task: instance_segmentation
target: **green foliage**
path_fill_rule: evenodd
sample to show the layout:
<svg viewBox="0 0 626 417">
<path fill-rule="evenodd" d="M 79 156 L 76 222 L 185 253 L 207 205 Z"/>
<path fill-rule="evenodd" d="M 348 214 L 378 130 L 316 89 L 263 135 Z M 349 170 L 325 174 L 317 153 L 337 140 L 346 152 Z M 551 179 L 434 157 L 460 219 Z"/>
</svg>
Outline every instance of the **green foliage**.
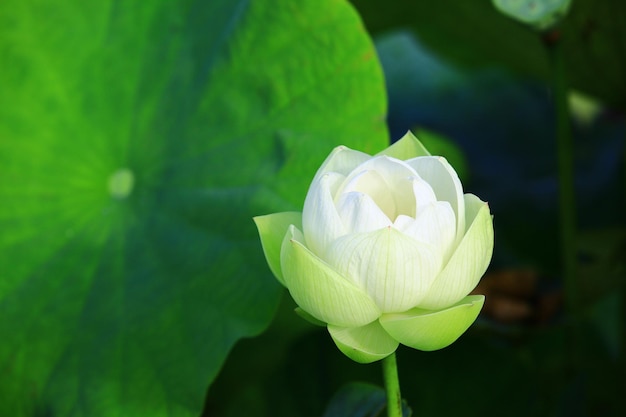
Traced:
<svg viewBox="0 0 626 417">
<path fill-rule="evenodd" d="M 385 415 L 386 395 L 384 389 L 376 386 L 364 383 L 352 383 L 344 386 L 336 393 L 323 416 L 324 417 L 375 417 Z M 409 417 L 413 414 L 406 404 L 403 404 L 403 417 Z"/>
<path fill-rule="evenodd" d="M 461 0 L 419 1 L 389 0 L 383 4 L 366 0 L 351 0 L 363 17 L 367 27 L 375 34 L 397 27 L 410 27 L 429 48 L 448 60 L 465 68 L 506 67 L 523 74 L 546 79 L 550 76 L 548 59 L 538 34 L 522 24 L 500 13 L 489 0 Z M 626 61 L 623 45 L 626 40 L 625 11 L 622 0 L 574 0 L 568 13 L 561 25 L 564 52 L 568 75 L 572 87 L 598 98 L 608 104 L 626 108 L 626 85 L 622 82 Z"/>
<path fill-rule="evenodd" d="M 371 153 L 387 144 L 383 79 L 373 48 L 355 12 L 343 1 L 236 1 L 64 2 L 52 6 L 45 2 L 8 0 L 0 5 L 0 314 L 0 416 L 198 416 L 207 389 L 236 340 L 264 330 L 278 305 L 280 290 L 264 263 L 251 216 L 301 207 L 309 181 L 326 154 L 339 143 Z"/>
</svg>

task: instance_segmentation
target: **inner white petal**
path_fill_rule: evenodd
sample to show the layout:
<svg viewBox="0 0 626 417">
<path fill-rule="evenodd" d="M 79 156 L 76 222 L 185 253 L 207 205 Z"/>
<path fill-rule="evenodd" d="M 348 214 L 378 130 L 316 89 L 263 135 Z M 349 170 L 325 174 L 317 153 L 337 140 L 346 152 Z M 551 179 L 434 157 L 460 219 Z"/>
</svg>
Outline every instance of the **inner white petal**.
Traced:
<svg viewBox="0 0 626 417">
<path fill-rule="evenodd" d="M 420 177 L 430 185 L 436 196 L 437 200 L 449 202 L 455 214 L 456 220 L 456 241 L 459 242 L 465 232 L 465 216 L 464 201 L 462 185 L 455 170 L 450 165 L 445 158 L 441 157 L 427 156 L 410 159 L 405 162 L 413 167 Z"/>
<path fill-rule="evenodd" d="M 456 235 L 456 221 L 455 214 L 450 204 L 444 201 L 440 201 L 431 203 L 423 207 L 419 216 L 411 221 L 404 220 L 402 224 L 402 232 L 418 241 L 430 243 L 439 253 L 446 262 L 455 246 L 454 243 Z"/>
<path fill-rule="evenodd" d="M 347 233 L 360 233 L 374 231 L 391 225 L 391 221 L 372 199 L 369 195 L 360 192 L 353 191 L 341 195 L 337 203 L 337 211 L 345 226 Z"/>
<path fill-rule="evenodd" d="M 405 215 L 399 215 L 395 220 L 393 224 L 393 228 L 394 227 L 398 230 L 403 232 L 415 222 L 415 218 Z"/>
<path fill-rule="evenodd" d="M 424 208 L 437 201 L 437 199 L 432 187 L 425 181 L 421 177 L 417 176 L 417 177 L 412 178 L 412 183 L 413 193 L 415 200 L 415 211 L 412 215 L 416 218 Z"/>
<path fill-rule="evenodd" d="M 340 194 L 336 196 L 336 199 L 342 195 L 354 192 L 368 195 L 389 219 L 395 218 L 396 209 L 395 202 L 392 192 L 387 183 L 379 172 L 371 170 L 366 170 L 350 175 L 344 182 L 343 187 L 339 189 Z M 336 202 L 338 206 L 338 199 Z"/>
<path fill-rule="evenodd" d="M 346 179 L 339 191 L 341 193 L 357 191 L 368 194 L 389 218 L 393 220 L 400 214 L 415 215 L 415 201 L 413 187 L 414 178 L 419 177 L 414 169 L 402 161 L 386 156 L 381 156 L 373 158 L 358 166 Z"/>
</svg>

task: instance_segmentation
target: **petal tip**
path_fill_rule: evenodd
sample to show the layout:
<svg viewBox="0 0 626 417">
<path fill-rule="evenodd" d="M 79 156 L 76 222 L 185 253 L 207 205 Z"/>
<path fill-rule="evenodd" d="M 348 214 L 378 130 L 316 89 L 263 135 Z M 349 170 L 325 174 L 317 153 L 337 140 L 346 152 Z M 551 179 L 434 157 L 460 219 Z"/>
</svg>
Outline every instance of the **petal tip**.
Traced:
<svg viewBox="0 0 626 417">
<path fill-rule="evenodd" d="M 327 329 L 339 350 L 345 355 L 356 362 L 364 364 L 375 362 L 383 359 L 395 352 L 400 343 L 391 337 L 380 325 L 377 320 L 367 325 L 361 327 L 345 328 L 329 325 Z"/>
</svg>

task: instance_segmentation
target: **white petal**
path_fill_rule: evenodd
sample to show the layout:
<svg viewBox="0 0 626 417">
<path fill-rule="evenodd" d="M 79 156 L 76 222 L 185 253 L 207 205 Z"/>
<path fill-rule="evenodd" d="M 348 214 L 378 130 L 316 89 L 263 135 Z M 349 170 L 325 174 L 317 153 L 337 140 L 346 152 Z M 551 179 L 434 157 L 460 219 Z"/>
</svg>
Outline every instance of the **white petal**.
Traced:
<svg viewBox="0 0 626 417">
<path fill-rule="evenodd" d="M 415 200 L 415 211 L 411 216 L 416 217 L 420 213 L 422 209 L 437 201 L 436 196 L 432 188 L 428 183 L 418 176 L 412 179 L 413 192 Z"/>
<path fill-rule="evenodd" d="M 302 223 L 307 247 L 314 253 L 319 255 L 323 254 L 334 240 L 341 236 L 345 235 L 346 231 L 337 211 L 333 199 L 333 191 L 344 178 L 341 174 L 333 173 L 326 173 L 312 183 L 307 194 L 304 205 L 302 216 Z"/>
<path fill-rule="evenodd" d="M 431 186 L 438 200 L 443 201 L 449 201 L 457 219 L 456 236 L 457 245 L 465 232 L 465 214 L 463 192 L 461 183 L 455 171 L 443 157 L 430 157 L 426 156 L 416 158 L 406 161 L 419 175 L 424 180 Z"/>
<path fill-rule="evenodd" d="M 399 230 L 403 232 L 408 228 L 415 222 L 415 218 L 410 216 L 403 215 L 399 215 L 396 219 L 393 224 L 394 227 Z"/>
<path fill-rule="evenodd" d="M 467 232 L 434 282 L 427 295 L 420 303 L 419 307 L 427 309 L 440 309 L 445 308 L 459 301 L 475 288 L 488 266 L 492 255 L 494 240 L 492 220 L 488 205 L 471 194 L 465 194 L 465 202 L 467 209 L 467 222 L 469 226 Z"/>
<path fill-rule="evenodd" d="M 344 146 L 338 146 L 330 154 L 319 168 L 315 176 L 314 180 L 329 172 L 335 172 L 346 176 L 357 166 L 371 158 L 371 156 L 362 152 L 353 150 Z"/>
<path fill-rule="evenodd" d="M 375 232 L 347 235 L 334 242 L 326 256 L 327 262 L 342 275 L 367 292 L 383 312 L 401 312 L 416 306 L 426 294 L 438 272 L 441 264 L 441 256 L 428 244 L 417 241 L 392 227 L 388 227 Z"/>
<path fill-rule="evenodd" d="M 387 218 L 393 218 L 396 211 L 395 200 L 392 191 L 380 173 L 372 170 L 366 170 L 351 174 L 345 181 L 343 185 L 339 189 L 336 199 L 337 205 L 342 195 L 350 193 L 360 193 L 368 195 L 372 200 L 381 210 L 385 214 Z"/>
<path fill-rule="evenodd" d="M 357 192 L 349 192 L 341 195 L 337 204 L 337 209 L 348 234 L 368 232 L 381 229 L 390 225 L 391 221 L 368 195 Z"/>
<path fill-rule="evenodd" d="M 394 220 L 399 214 L 413 215 L 415 211 L 415 200 L 413 196 L 413 179 L 418 176 L 413 169 L 402 161 L 386 156 L 380 156 L 371 159 L 358 166 L 346 179 L 343 186 L 337 191 L 341 193 L 359 191 L 369 195 L 390 219 Z"/>
<path fill-rule="evenodd" d="M 454 245 L 456 234 L 456 220 L 455 215 L 449 203 L 444 201 L 440 201 L 431 203 L 423 208 L 417 218 L 412 221 L 404 221 L 401 227 L 396 226 L 407 235 L 412 237 L 416 240 L 429 243 L 441 253 L 443 261 L 447 261 Z"/>
</svg>

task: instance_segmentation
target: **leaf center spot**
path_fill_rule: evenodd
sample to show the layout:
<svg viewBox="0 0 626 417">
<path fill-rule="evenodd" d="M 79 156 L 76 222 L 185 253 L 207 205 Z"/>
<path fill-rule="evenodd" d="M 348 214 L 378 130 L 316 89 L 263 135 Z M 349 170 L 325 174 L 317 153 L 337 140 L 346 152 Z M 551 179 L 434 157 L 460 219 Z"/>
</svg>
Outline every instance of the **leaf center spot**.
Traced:
<svg viewBox="0 0 626 417">
<path fill-rule="evenodd" d="M 120 168 L 110 175 L 108 182 L 108 189 L 111 197 L 119 199 L 123 199 L 128 197 L 131 193 L 133 189 L 134 183 L 134 174 L 130 169 L 126 168 Z"/>
</svg>

